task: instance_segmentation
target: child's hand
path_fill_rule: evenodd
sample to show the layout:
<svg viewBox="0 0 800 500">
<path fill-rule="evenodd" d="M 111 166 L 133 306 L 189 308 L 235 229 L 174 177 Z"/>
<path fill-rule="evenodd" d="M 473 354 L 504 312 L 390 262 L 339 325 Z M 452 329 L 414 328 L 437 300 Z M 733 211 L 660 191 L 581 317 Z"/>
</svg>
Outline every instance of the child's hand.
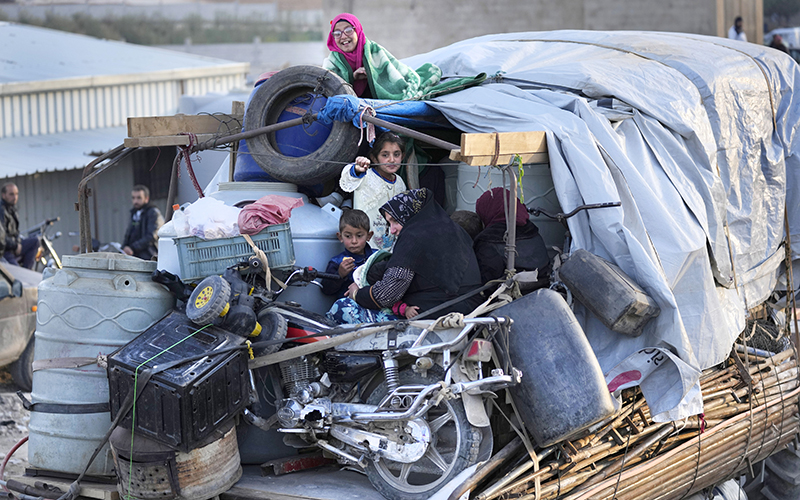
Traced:
<svg viewBox="0 0 800 500">
<path fill-rule="evenodd" d="M 352 298 L 350 299 L 355 300 L 356 295 L 359 290 L 359 288 L 357 284 L 353 283 L 349 285 L 348 289 L 345 294 L 345 297 Z"/>
<path fill-rule="evenodd" d="M 344 278 L 348 276 L 353 270 L 355 266 L 355 260 L 351 257 L 344 257 L 338 268 L 338 273 L 340 278 Z"/>
<path fill-rule="evenodd" d="M 354 167 L 357 173 L 365 173 L 368 169 L 371 163 L 369 159 L 362 156 L 356 158 Z"/>
<path fill-rule="evenodd" d="M 419 314 L 419 310 L 418 306 L 407 306 L 404 314 L 406 319 L 411 319 L 415 317 Z"/>
<path fill-rule="evenodd" d="M 360 67 L 353 72 L 354 79 L 357 80 L 362 80 L 367 78 L 366 71 L 364 67 Z"/>
</svg>

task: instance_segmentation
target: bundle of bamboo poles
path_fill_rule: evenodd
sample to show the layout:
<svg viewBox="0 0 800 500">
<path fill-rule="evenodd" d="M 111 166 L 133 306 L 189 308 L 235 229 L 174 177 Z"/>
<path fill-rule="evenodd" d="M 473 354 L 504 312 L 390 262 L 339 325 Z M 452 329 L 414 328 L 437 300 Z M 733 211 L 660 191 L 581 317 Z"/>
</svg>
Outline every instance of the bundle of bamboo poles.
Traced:
<svg viewBox="0 0 800 500">
<path fill-rule="evenodd" d="M 704 371 L 700 380 L 705 413 L 682 422 L 653 423 L 645 400 L 636 388 L 623 391 L 623 405 L 619 413 L 575 438 L 544 450 L 537 450 L 535 463 L 525 452 L 504 475 L 473 491 L 471 498 L 479 500 L 506 499 L 545 500 L 550 499 L 581 500 L 611 498 L 622 500 L 667 500 L 681 498 L 740 474 L 753 464 L 781 450 L 796 437 L 800 429 L 798 410 L 800 387 L 797 360 L 793 348 L 773 356 L 764 352 L 737 346 L 729 359 L 722 365 Z"/>
</svg>

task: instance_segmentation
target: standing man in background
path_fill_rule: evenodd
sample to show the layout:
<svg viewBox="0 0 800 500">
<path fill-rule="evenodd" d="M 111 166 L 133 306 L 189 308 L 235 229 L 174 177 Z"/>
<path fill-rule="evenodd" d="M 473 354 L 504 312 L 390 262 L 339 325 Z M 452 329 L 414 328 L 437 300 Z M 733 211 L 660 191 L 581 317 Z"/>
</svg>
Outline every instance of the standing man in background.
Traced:
<svg viewBox="0 0 800 500">
<path fill-rule="evenodd" d="M 164 220 L 159 210 L 154 206 L 149 204 L 150 193 L 148 188 L 143 185 L 137 185 L 133 187 L 131 197 L 132 201 L 131 220 L 126 232 L 123 244 L 123 251 L 127 254 L 146 260 L 150 260 L 157 255 L 157 231 L 164 224 Z"/>
<path fill-rule="evenodd" d="M 741 16 L 737 16 L 734 21 L 734 25 L 730 27 L 728 34 L 728 38 L 745 42 L 747 42 L 747 37 L 743 30 L 743 21 Z"/>
<path fill-rule="evenodd" d="M 38 238 L 34 236 L 23 239 L 20 235 L 18 213 L 16 205 L 19 198 L 19 189 L 14 183 L 6 183 L 0 190 L 1 205 L 0 210 L 0 243 L 2 247 L 2 257 L 10 264 L 32 269 L 39 246 Z"/>
</svg>

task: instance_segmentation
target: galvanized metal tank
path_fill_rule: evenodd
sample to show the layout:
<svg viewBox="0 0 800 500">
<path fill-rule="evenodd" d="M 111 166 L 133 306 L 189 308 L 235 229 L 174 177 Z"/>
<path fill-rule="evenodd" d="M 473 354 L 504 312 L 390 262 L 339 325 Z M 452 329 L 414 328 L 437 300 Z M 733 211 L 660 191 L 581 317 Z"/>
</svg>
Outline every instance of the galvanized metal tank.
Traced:
<svg viewBox="0 0 800 500">
<path fill-rule="evenodd" d="M 173 308 L 174 298 L 164 287 L 151 281 L 150 276 L 157 263 L 119 254 L 104 252 L 63 257 L 64 268 L 39 283 L 35 353 L 34 360 L 85 357 L 94 358 L 101 354 L 107 355 L 126 344 L 151 326 Z M 35 371 L 33 377 L 32 402 L 39 405 L 32 410 L 29 426 L 28 460 L 32 467 L 67 473 L 80 473 L 110 426 L 108 381 L 105 368 L 91 364 L 78 368 L 51 368 Z M 87 472 L 92 475 L 113 475 L 113 461 L 109 449 L 107 444 Z M 63 405 L 78 405 L 69 409 Z"/>
</svg>

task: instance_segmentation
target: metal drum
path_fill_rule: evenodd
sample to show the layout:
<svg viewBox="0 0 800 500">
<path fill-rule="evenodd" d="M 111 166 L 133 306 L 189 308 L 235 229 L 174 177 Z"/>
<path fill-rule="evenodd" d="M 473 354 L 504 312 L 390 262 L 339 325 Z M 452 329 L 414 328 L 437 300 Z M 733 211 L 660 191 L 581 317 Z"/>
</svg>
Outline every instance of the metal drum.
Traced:
<svg viewBox="0 0 800 500">
<path fill-rule="evenodd" d="M 39 284 L 35 352 L 35 371 L 33 375 L 32 408 L 29 426 L 28 460 L 32 467 L 74 474 L 82 472 L 94 450 L 110 427 L 109 396 L 106 370 L 95 363 L 77 368 L 38 368 L 44 360 L 57 360 L 65 358 L 93 358 L 109 354 L 130 341 L 162 318 L 174 306 L 174 298 L 162 286 L 151 281 L 150 275 L 156 268 L 156 263 L 121 254 L 105 253 L 64 256 L 64 267 Z M 107 444 L 87 472 L 91 475 L 113 475 L 113 459 Z M 57 366 L 65 363 L 54 361 Z"/>
<path fill-rule="evenodd" d="M 242 470 L 233 421 L 230 421 L 189 452 L 180 452 L 126 429 L 119 427 L 111 434 L 110 442 L 117 465 L 118 489 L 121 498 L 132 500 L 204 500 L 213 498 L 231 488 L 241 478 Z"/>
</svg>

